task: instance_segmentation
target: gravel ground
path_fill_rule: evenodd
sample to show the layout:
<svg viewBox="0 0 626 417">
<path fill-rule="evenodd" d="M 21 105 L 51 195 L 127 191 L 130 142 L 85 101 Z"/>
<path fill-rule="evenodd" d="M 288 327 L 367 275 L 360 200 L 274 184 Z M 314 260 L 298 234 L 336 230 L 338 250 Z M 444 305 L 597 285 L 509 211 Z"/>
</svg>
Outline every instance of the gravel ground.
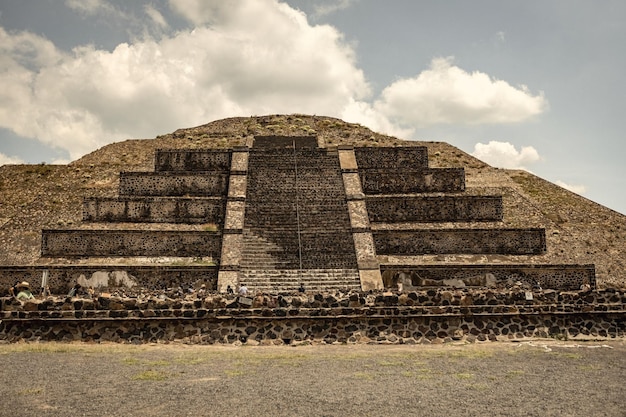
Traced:
<svg viewBox="0 0 626 417">
<path fill-rule="evenodd" d="M 552 339 L 515 343 L 502 342 L 460 345 L 333 345 L 257 347 L 207 346 L 174 344 L 134 345 L 108 344 L 68 344 L 52 343 L 0 345 L 0 366 L 3 382 L 0 386 L 0 416 L 250 416 L 416 416 L 626 416 L 626 405 L 623 384 L 626 373 L 626 341 L 564 343 Z"/>
</svg>

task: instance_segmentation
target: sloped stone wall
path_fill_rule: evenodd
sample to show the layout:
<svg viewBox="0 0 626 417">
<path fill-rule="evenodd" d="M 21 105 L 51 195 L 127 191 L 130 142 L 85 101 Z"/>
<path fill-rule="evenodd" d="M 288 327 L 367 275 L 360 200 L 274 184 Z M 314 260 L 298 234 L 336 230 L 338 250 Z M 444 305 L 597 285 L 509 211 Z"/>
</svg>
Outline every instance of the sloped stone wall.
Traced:
<svg viewBox="0 0 626 417">
<path fill-rule="evenodd" d="M 196 198 L 180 197 L 176 198 L 164 197 L 129 198 L 85 198 L 83 205 L 83 220 L 94 222 L 135 222 L 158 223 L 213 223 L 219 225 L 224 223 L 226 199 L 222 197 L 200 197 Z"/>
<path fill-rule="evenodd" d="M 426 147 L 421 146 L 417 147 L 380 147 L 370 148 L 358 147 L 354 148 L 354 152 L 359 169 L 374 169 L 381 168 L 390 169 L 395 171 L 399 169 L 409 169 L 428 168 L 428 151 Z"/>
<path fill-rule="evenodd" d="M 578 290 L 584 285 L 588 285 L 592 288 L 596 288 L 595 268 L 593 264 L 589 265 L 552 265 L 546 264 L 534 265 L 530 264 L 522 265 L 501 265 L 497 264 L 455 265 L 446 264 L 442 265 L 381 265 L 381 270 L 390 287 L 397 287 L 399 281 L 405 289 L 415 286 L 484 286 L 510 286 L 519 281 L 529 288 L 538 286 L 544 289 L 573 290 Z"/>
<path fill-rule="evenodd" d="M 174 172 L 120 172 L 119 196 L 226 196 L 228 185 L 229 173 L 219 172 L 204 173 L 184 172 L 178 173 Z"/>
<path fill-rule="evenodd" d="M 438 192 L 460 192 L 465 190 L 465 174 L 463 168 L 436 168 L 412 169 L 405 169 L 398 171 L 392 171 L 385 169 L 359 169 L 359 174 L 364 194 L 404 194 Z"/>
<path fill-rule="evenodd" d="M 24 281 L 29 282 L 34 295 L 42 292 L 41 284 L 44 271 L 48 274 L 48 286 L 51 294 L 66 294 L 76 282 L 87 288 L 92 287 L 100 292 L 103 286 L 105 290 L 114 291 L 134 292 L 184 288 L 199 288 L 203 283 L 209 291 L 215 291 L 217 287 L 217 266 L 191 265 L 185 266 L 163 265 L 68 265 L 64 266 L 57 265 L 53 266 L 0 266 L 0 296 L 8 296 L 8 289 L 16 283 Z"/>
<path fill-rule="evenodd" d="M 503 216 L 502 196 L 466 196 L 408 196 L 378 197 L 370 196 L 365 199 L 370 221 L 375 222 L 464 222 L 501 221 Z"/>
<path fill-rule="evenodd" d="M 187 171 L 222 171 L 227 172 L 230 170 L 232 151 L 228 150 L 198 149 L 158 149 L 155 154 L 155 171 L 159 172 L 166 171 L 174 172 Z"/>
<path fill-rule="evenodd" d="M 221 236 L 218 232 L 200 231 L 189 231 L 123 230 L 42 230 L 42 256 L 54 257 L 121 256 L 125 257 L 134 256 L 156 256 L 211 257 L 215 259 L 219 257 L 221 245 Z"/>
<path fill-rule="evenodd" d="M 396 255 L 449 254 L 504 254 L 509 255 L 540 254 L 546 251 L 545 229 L 435 229 L 413 230 L 377 230 L 373 232 L 377 254 Z"/>
</svg>

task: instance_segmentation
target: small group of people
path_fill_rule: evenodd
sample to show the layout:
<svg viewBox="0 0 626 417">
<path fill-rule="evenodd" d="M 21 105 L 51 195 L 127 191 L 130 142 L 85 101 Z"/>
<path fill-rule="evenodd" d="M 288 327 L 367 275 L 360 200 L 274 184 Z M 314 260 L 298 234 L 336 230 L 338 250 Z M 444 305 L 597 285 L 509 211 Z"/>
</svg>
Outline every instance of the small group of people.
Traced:
<svg viewBox="0 0 626 417">
<path fill-rule="evenodd" d="M 239 286 L 238 291 L 238 295 L 241 296 L 247 296 L 249 291 L 248 290 L 247 286 L 243 283 L 242 282 Z M 234 289 L 230 286 L 232 285 L 227 285 L 226 292 L 227 294 L 232 295 L 234 294 Z M 298 290 L 300 293 L 304 293 L 306 291 L 303 283 L 300 283 Z"/>
<path fill-rule="evenodd" d="M 32 291 L 28 281 L 16 282 L 18 283 L 9 288 L 9 295 L 20 301 L 25 301 L 35 299 L 35 296 Z M 77 283 L 72 287 L 70 289 L 67 295 L 69 297 L 82 297 L 89 296 L 93 297 L 95 291 L 91 288 L 86 288 Z M 49 287 L 46 286 L 44 290 L 43 289 L 41 295 L 50 295 Z"/>
</svg>

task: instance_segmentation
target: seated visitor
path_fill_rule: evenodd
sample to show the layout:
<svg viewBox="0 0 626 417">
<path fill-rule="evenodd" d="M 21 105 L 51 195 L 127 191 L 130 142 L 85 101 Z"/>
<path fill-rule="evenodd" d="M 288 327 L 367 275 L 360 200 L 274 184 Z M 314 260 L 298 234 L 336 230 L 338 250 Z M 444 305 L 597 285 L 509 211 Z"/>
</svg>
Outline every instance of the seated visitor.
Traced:
<svg viewBox="0 0 626 417">
<path fill-rule="evenodd" d="M 17 294 L 16 298 L 19 300 L 28 300 L 33 299 L 35 298 L 31 292 L 29 283 L 25 281 L 24 281 L 17 285 L 17 290 L 19 291 Z"/>
</svg>

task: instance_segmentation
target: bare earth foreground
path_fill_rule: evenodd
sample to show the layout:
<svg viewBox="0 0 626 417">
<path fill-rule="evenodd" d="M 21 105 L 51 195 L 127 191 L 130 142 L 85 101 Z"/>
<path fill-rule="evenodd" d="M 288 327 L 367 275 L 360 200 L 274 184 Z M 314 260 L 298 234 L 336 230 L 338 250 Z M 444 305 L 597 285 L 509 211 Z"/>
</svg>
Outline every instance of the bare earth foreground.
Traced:
<svg viewBox="0 0 626 417">
<path fill-rule="evenodd" d="M 515 343 L 503 342 L 461 345 L 367 345 L 246 347 L 169 344 L 142 345 L 100 344 L 63 344 L 51 343 L 0 345 L 0 368 L 3 374 L 0 389 L 0 416 L 251 416 L 479 416 L 625 416 L 626 341 L 594 342 L 563 342 L 551 340 L 537 340 Z"/>
</svg>

